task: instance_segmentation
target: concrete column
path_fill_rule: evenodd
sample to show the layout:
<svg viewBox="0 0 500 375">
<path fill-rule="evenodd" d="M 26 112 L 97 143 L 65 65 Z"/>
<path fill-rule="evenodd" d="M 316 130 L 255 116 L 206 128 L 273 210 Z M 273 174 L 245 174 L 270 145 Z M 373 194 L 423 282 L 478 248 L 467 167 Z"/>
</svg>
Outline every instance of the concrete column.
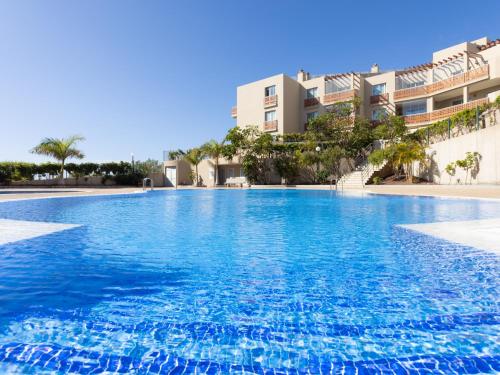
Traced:
<svg viewBox="0 0 500 375">
<path fill-rule="evenodd" d="M 429 97 L 428 99 L 427 97 L 427 112 L 429 113 L 433 111 L 434 109 L 434 99 L 433 97 Z"/>
<path fill-rule="evenodd" d="M 463 103 L 467 103 L 468 101 L 469 91 L 468 86 L 464 86 L 463 89 Z"/>
</svg>

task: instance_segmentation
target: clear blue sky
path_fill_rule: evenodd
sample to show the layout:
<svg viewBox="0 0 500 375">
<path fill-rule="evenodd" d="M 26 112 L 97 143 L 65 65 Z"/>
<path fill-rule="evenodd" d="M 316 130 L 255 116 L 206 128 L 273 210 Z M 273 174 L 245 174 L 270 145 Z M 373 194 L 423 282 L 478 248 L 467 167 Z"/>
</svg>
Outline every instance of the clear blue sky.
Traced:
<svg viewBox="0 0 500 375">
<path fill-rule="evenodd" d="M 500 0 L 483 0 L 476 3 L 461 1 L 364 1 L 207 0 L 203 1 L 51 0 L 0 0 L 0 160 L 44 160 L 28 152 L 44 136 L 62 137 L 78 133 L 88 138 L 81 146 L 90 161 L 129 160 L 131 151 L 140 159 L 162 157 L 162 150 L 195 146 L 211 138 L 221 139 L 234 123 L 229 110 L 236 100 L 236 86 L 277 73 L 295 74 L 300 67 L 314 74 L 356 70 L 365 71 L 375 61 L 384 69 L 408 66 L 430 61 L 432 51 L 460 42 L 486 36 L 494 39 L 500 37 Z"/>
</svg>

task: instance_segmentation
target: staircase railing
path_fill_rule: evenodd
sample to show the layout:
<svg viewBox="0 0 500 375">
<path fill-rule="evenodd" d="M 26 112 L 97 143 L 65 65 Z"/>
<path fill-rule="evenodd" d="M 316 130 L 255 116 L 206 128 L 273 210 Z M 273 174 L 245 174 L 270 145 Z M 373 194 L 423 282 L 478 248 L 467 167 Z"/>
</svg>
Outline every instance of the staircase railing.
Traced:
<svg viewBox="0 0 500 375">
<path fill-rule="evenodd" d="M 365 185 L 376 171 L 378 171 L 384 166 L 375 166 L 369 163 L 368 157 L 375 148 L 373 144 L 371 144 L 363 149 L 354 159 L 354 167 L 352 171 L 342 176 L 337 183 L 337 187 L 340 185 L 341 190 L 344 191 L 344 186 L 346 182 L 353 172 L 359 172 L 360 177 L 360 181 L 362 188 L 365 188 Z"/>
</svg>

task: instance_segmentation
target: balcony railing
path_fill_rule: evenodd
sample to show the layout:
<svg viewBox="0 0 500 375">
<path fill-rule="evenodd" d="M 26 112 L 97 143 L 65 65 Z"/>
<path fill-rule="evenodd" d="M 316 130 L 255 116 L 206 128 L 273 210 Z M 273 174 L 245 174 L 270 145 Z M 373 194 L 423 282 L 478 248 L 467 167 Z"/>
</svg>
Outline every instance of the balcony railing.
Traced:
<svg viewBox="0 0 500 375">
<path fill-rule="evenodd" d="M 416 86 L 418 87 L 414 87 L 405 89 L 396 90 L 394 93 L 394 100 L 405 99 L 410 97 L 414 97 L 426 95 L 428 92 L 426 88 L 426 86 Z"/>
<path fill-rule="evenodd" d="M 487 78 L 489 77 L 489 65 L 487 64 L 480 67 L 446 79 L 432 83 L 432 84 L 405 89 L 397 90 L 394 93 L 394 100 L 400 100 L 412 97 L 424 96 L 430 94 L 440 91 L 453 88 L 475 80 Z"/>
<path fill-rule="evenodd" d="M 304 101 L 304 107 L 309 107 L 318 105 L 320 103 L 320 99 L 319 97 L 315 97 L 313 98 L 306 98 Z"/>
<path fill-rule="evenodd" d="M 389 99 L 389 95 L 386 93 L 383 94 L 375 95 L 370 96 L 370 104 L 376 104 L 387 103 Z"/>
<path fill-rule="evenodd" d="M 264 107 L 269 107 L 276 106 L 278 103 L 278 96 L 276 95 L 272 95 L 274 96 L 268 96 L 264 97 Z"/>
<path fill-rule="evenodd" d="M 473 109 L 477 107 L 488 103 L 488 97 L 480 99 L 457 105 L 452 106 L 430 112 L 413 115 L 405 116 L 404 115 L 405 123 L 409 125 L 416 124 L 432 122 L 448 118 L 455 114 L 464 110 Z"/>
<path fill-rule="evenodd" d="M 278 129 L 278 121 L 276 120 L 272 120 L 274 121 L 265 121 L 264 124 L 264 131 L 277 131 Z"/>
<path fill-rule="evenodd" d="M 238 117 L 237 116 L 237 108 L 235 105 L 233 108 L 232 106 L 231 112 L 231 116 L 234 118 Z"/>
<path fill-rule="evenodd" d="M 431 113 L 423 113 L 419 114 L 404 116 L 405 123 L 408 125 L 430 122 L 430 117 Z"/>
<path fill-rule="evenodd" d="M 480 99 L 461 104 L 437 110 L 431 112 L 431 120 L 435 121 L 440 119 L 447 118 L 459 112 L 470 109 L 473 109 L 477 107 L 488 103 L 488 97 Z"/>
<path fill-rule="evenodd" d="M 325 105 L 334 103 L 339 102 L 348 101 L 354 99 L 355 96 L 357 96 L 357 90 L 353 89 L 351 90 L 337 92 L 326 94 L 323 98 L 323 104 L 326 104 Z"/>
</svg>

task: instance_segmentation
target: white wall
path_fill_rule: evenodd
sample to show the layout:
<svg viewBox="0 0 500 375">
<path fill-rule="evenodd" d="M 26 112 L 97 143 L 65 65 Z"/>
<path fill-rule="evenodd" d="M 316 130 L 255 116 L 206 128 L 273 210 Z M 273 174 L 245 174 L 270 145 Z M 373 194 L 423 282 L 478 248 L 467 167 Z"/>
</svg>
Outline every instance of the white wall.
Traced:
<svg viewBox="0 0 500 375">
<path fill-rule="evenodd" d="M 477 175 L 472 180 L 472 184 L 500 184 L 500 110 L 496 110 L 486 117 L 487 128 L 441 142 L 433 144 L 427 149 L 427 154 L 433 158 L 428 170 L 421 168 L 420 176 L 440 184 L 450 184 L 450 176 L 446 173 L 445 169 L 448 164 L 457 160 L 465 158 L 466 152 L 479 152 L 481 158 Z M 451 177 L 451 184 L 464 183 L 465 177 L 465 171 L 457 167 L 455 176 Z M 470 180 L 470 174 L 469 172 L 468 183 Z"/>
</svg>

